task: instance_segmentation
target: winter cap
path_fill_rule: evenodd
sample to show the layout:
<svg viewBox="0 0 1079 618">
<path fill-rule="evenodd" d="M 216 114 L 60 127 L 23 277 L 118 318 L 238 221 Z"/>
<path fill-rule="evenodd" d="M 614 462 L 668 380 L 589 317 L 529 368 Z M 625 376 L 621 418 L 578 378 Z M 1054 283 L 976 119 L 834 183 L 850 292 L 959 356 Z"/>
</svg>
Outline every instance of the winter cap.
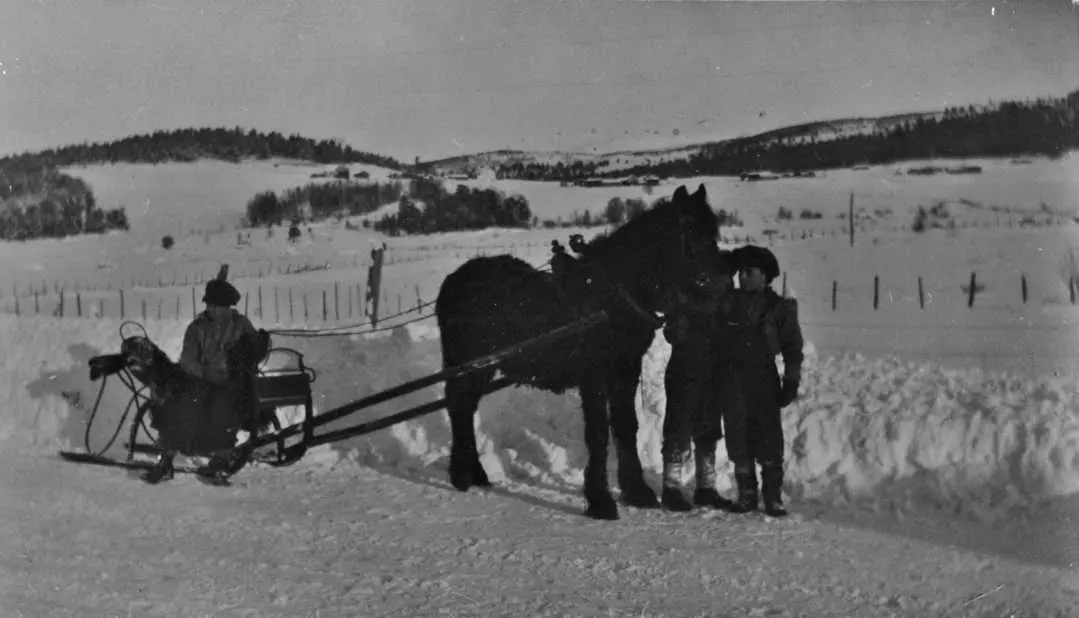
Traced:
<svg viewBox="0 0 1079 618">
<path fill-rule="evenodd" d="M 780 273 L 778 261 L 774 254 L 770 250 L 766 248 L 754 245 L 745 245 L 734 250 L 733 255 L 736 266 L 740 270 L 753 267 L 759 268 L 768 280 L 772 280 L 778 277 Z"/>
</svg>

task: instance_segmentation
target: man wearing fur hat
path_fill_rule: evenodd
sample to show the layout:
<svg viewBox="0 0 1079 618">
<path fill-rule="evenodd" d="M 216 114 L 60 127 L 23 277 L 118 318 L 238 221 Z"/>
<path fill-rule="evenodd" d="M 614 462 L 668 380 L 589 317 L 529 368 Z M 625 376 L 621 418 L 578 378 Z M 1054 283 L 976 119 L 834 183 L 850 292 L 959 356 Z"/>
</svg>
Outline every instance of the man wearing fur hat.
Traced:
<svg viewBox="0 0 1079 618">
<path fill-rule="evenodd" d="M 206 309 L 196 317 L 185 332 L 179 364 L 186 373 L 195 378 L 207 381 L 218 386 L 225 384 L 228 379 L 227 351 L 244 333 L 255 334 L 256 330 L 248 318 L 233 308 L 239 302 L 241 295 L 233 286 L 221 277 L 208 282 L 202 301 L 206 303 Z"/>
<path fill-rule="evenodd" d="M 766 513 L 772 516 L 786 516 L 781 494 L 784 471 L 784 441 L 780 411 L 797 398 L 803 359 L 803 342 L 795 300 L 781 297 L 770 288 L 771 282 L 780 275 L 778 262 L 772 252 L 763 247 L 748 245 L 734 251 L 734 259 L 739 275 L 740 289 L 734 293 L 730 312 L 720 320 L 716 333 L 717 343 L 729 348 L 732 353 L 717 356 L 717 370 L 728 458 L 734 463 L 738 495 L 732 510 L 739 512 L 754 511 L 758 506 L 757 464 L 761 467 L 761 492 Z M 784 373 L 781 380 L 775 363 L 775 355 L 783 355 Z"/>
<path fill-rule="evenodd" d="M 203 298 L 207 308 L 195 318 L 185 331 L 179 365 L 184 372 L 193 379 L 194 393 L 202 408 L 197 418 L 175 418 L 164 421 L 171 428 L 167 433 L 179 444 L 167 444 L 161 463 L 142 478 L 151 484 L 172 477 L 172 461 L 177 451 L 186 452 L 192 444 L 215 444 L 214 449 L 231 447 L 232 426 L 236 419 L 227 414 L 221 419 L 222 411 L 232 412 L 239 397 L 239 386 L 229 373 L 228 352 L 244 334 L 257 336 L 257 331 L 247 317 L 233 309 L 241 297 L 236 288 L 226 281 L 228 265 L 222 267 L 216 279 L 208 281 Z M 216 484 L 226 483 L 221 461 L 211 456 L 209 463 L 201 474 Z"/>
</svg>

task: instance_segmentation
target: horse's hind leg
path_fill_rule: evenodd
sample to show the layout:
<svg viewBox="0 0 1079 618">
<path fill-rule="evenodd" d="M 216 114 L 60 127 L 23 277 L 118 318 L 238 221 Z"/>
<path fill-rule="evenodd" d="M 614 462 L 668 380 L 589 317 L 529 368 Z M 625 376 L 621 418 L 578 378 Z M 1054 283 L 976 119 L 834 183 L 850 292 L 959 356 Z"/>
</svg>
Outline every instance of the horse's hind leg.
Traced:
<svg viewBox="0 0 1079 618">
<path fill-rule="evenodd" d="M 610 428 L 606 397 L 601 388 L 596 386 L 580 386 L 580 392 L 584 414 L 585 443 L 588 451 L 588 461 L 585 470 L 584 493 L 587 503 L 586 515 L 597 519 L 614 520 L 618 519 L 618 508 L 610 492 L 607 468 L 608 451 Z"/>
<path fill-rule="evenodd" d="M 467 491 L 472 485 L 485 487 L 491 484 L 479 460 L 476 442 L 474 419 L 482 393 L 482 388 L 491 379 L 489 374 L 472 374 L 446 380 L 445 390 L 452 435 L 450 462 L 450 476 L 452 485 L 460 491 Z"/>
<path fill-rule="evenodd" d="M 658 508 L 659 504 L 656 494 L 645 482 L 637 444 L 639 426 L 635 404 L 636 391 L 639 382 L 640 360 L 635 363 L 629 363 L 616 374 L 609 387 L 611 421 L 618 459 L 618 478 L 623 500 L 627 505 L 642 508 Z"/>
</svg>

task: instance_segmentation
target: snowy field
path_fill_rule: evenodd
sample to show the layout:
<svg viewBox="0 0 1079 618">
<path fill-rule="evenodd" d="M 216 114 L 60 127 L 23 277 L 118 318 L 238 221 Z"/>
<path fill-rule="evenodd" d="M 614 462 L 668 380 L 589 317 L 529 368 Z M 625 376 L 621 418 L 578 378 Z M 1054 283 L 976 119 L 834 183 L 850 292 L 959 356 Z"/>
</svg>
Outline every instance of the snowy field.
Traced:
<svg viewBox="0 0 1079 618">
<path fill-rule="evenodd" d="M 825 178 L 744 183 L 729 179 L 704 179 L 714 207 L 738 210 L 747 220 L 743 232 L 755 235 L 770 227 L 796 232 L 773 247 L 788 273 L 788 294 L 798 297 L 808 345 L 801 399 L 783 413 L 788 451 L 785 492 L 797 516 L 779 525 L 697 512 L 688 516 L 623 509 L 622 534 L 583 521 L 580 491 L 585 457 L 578 397 L 514 388 L 483 399 L 478 420 L 481 457 L 498 488 L 458 495 L 446 482 L 450 429 L 443 412 L 318 450 L 288 471 L 251 468 L 240 473 L 233 493 L 214 491 L 184 477 L 150 494 L 122 472 L 54 463 L 56 448 L 80 448 L 97 385 L 89 381 L 87 359 L 118 350 L 120 321 L 113 309 L 94 319 L 27 316 L 10 315 L 9 286 L 85 276 L 87 286 L 187 272 L 214 272 L 221 261 L 256 270 L 270 259 L 336 262 L 332 270 L 236 280 L 242 292 L 286 286 L 317 299 L 335 281 L 362 282 L 369 248 L 382 238 L 333 224 L 313 225 L 315 239 L 293 245 L 252 230 L 252 245 L 236 246 L 234 231 L 180 238 L 170 254 L 160 249 L 160 220 L 149 214 L 128 236 L 5 244 L 0 342 L 7 351 L 0 443 L 10 474 L 4 485 L 0 574 L 0 607 L 34 615 L 215 615 L 471 615 L 797 615 L 800 607 L 809 615 L 1070 615 L 1079 587 L 1070 566 L 1079 562 L 1079 360 L 1075 345 L 1079 316 L 1065 285 L 1079 228 L 1071 224 L 1079 194 L 1079 156 L 1056 162 L 986 162 L 983 175 L 895 176 L 895 167 L 829 172 Z M 377 336 L 301 339 L 278 336 L 273 343 L 299 349 L 320 375 L 314 387 L 318 412 L 441 369 L 438 334 L 429 318 Z M 568 240 L 568 228 L 389 239 L 390 255 L 411 256 L 386 266 L 388 286 L 411 302 L 432 300 L 443 277 L 472 253 L 510 251 L 538 266 L 548 259 L 550 239 Z M 130 291 L 127 311 L 175 359 L 190 310 L 190 286 Z M 658 488 L 666 343 L 659 334 L 645 360 L 638 405 L 641 453 L 649 483 Z M 541 219 L 604 206 L 610 196 L 635 197 L 636 188 L 585 189 L 496 180 L 504 190 L 525 194 Z M 908 230 L 915 207 L 946 202 L 955 219 L 993 224 L 914 235 Z M 122 385 L 111 383 L 88 441 L 95 451 L 108 443 L 127 401 Z M 841 229 L 851 190 L 859 207 L 890 212 L 862 222 L 854 248 L 841 235 L 797 239 L 800 229 Z M 441 385 L 389 402 L 329 428 L 377 417 L 441 396 Z M 140 298 L 182 303 L 181 320 L 136 317 Z M 446 574 L 468 568 L 473 577 L 500 581 L 501 596 L 492 597 Z M 820 221 L 775 223 L 778 205 L 822 210 Z M 1036 212 L 1056 223 L 1045 227 L 1000 227 L 999 218 Z M 268 548 L 252 553 L 261 535 L 225 529 L 254 516 Z M 973 270 L 984 287 L 969 310 L 962 288 Z M 113 550 L 133 552 L 152 564 L 142 577 Z M 732 478 L 721 444 L 719 490 L 730 493 Z M 268 315 L 255 323 L 271 330 L 289 321 Z M 537 574 L 539 584 L 514 583 L 511 574 Z M 880 308 L 872 309 L 874 274 L 880 279 Z M 925 310 L 916 302 L 919 275 L 927 293 Z M 84 562 L 55 571 L 69 552 Z M 192 579 L 193 568 L 229 583 Z M 1019 296 L 1022 275 L 1028 278 L 1028 303 Z M 838 283 L 837 309 L 831 307 L 831 282 Z M 280 186 L 306 183 L 307 171 Z M 117 521 L 137 527 L 126 538 Z"/>
<path fill-rule="evenodd" d="M 1029 379 L 1003 373 L 988 376 L 977 370 L 945 370 L 931 363 L 905 362 L 897 358 L 872 361 L 856 356 L 820 358 L 808 343 L 802 400 L 785 410 L 785 432 L 789 447 L 787 493 L 795 502 L 820 501 L 831 506 L 865 500 L 880 508 L 906 510 L 926 508 L 965 513 L 987 521 L 1006 514 L 1010 508 L 1079 492 L 1079 381 L 1073 376 Z M 23 351 L 9 369 L 7 410 L 16 411 L 0 428 L 8 440 L 32 440 L 45 452 L 58 448 L 82 448 L 87 409 L 96 395 L 97 385 L 89 382 L 86 361 L 90 356 L 115 350 L 119 323 L 4 317 L 3 345 Z M 484 463 L 494 480 L 525 482 L 576 494 L 581 486 L 586 455 L 577 395 L 558 396 L 529 389 L 515 389 L 485 398 L 479 416 L 479 445 Z M 312 340 L 303 346 L 306 362 L 317 369 L 316 406 L 319 412 L 442 369 L 436 332 L 412 325 L 383 336 Z M 439 413 L 336 445 L 337 457 L 433 476 L 444 476 L 451 433 L 445 413 Z M 639 444 L 645 466 L 658 484 L 664 406 L 663 373 L 670 348 L 660 334 L 645 360 L 638 406 L 641 428 Z M 89 437 L 91 450 L 102 449 L 121 418 L 127 391 L 114 380 Z M 438 385 L 330 425 L 345 426 L 443 396 Z M 175 359 L 179 354 L 184 324 L 150 322 L 147 331 Z M 728 463 L 719 488 L 730 489 L 732 469 Z"/>
</svg>

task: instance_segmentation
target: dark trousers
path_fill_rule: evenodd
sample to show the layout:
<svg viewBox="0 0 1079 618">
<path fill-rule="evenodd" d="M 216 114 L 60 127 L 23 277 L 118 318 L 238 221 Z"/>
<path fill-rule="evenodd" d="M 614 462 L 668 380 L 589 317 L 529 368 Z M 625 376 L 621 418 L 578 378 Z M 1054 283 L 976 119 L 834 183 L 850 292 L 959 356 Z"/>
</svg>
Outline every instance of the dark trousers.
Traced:
<svg viewBox="0 0 1079 618">
<path fill-rule="evenodd" d="M 740 374 L 727 381 L 720 395 L 723 406 L 723 418 L 728 458 L 737 466 L 748 466 L 754 463 L 781 463 L 784 455 L 784 439 L 779 405 L 780 379 L 773 365 L 771 369 L 762 366 L 757 372 Z"/>
<path fill-rule="evenodd" d="M 708 349 L 703 345 L 681 344 L 674 346 L 665 374 L 666 407 L 663 424 L 663 441 L 661 450 L 665 461 L 681 460 L 688 456 L 691 444 L 706 449 L 712 447 L 724 435 L 716 401 L 714 373 Z"/>
<path fill-rule="evenodd" d="M 216 385 L 200 380 L 191 380 L 186 391 L 156 406 L 152 413 L 152 425 L 157 429 L 162 446 L 168 450 L 190 455 L 208 454 L 230 448 L 235 444 L 235 431 L 241 427 L 244 396 L 242 385 L 234 382 L 223 385 Z"/>
</svg>

